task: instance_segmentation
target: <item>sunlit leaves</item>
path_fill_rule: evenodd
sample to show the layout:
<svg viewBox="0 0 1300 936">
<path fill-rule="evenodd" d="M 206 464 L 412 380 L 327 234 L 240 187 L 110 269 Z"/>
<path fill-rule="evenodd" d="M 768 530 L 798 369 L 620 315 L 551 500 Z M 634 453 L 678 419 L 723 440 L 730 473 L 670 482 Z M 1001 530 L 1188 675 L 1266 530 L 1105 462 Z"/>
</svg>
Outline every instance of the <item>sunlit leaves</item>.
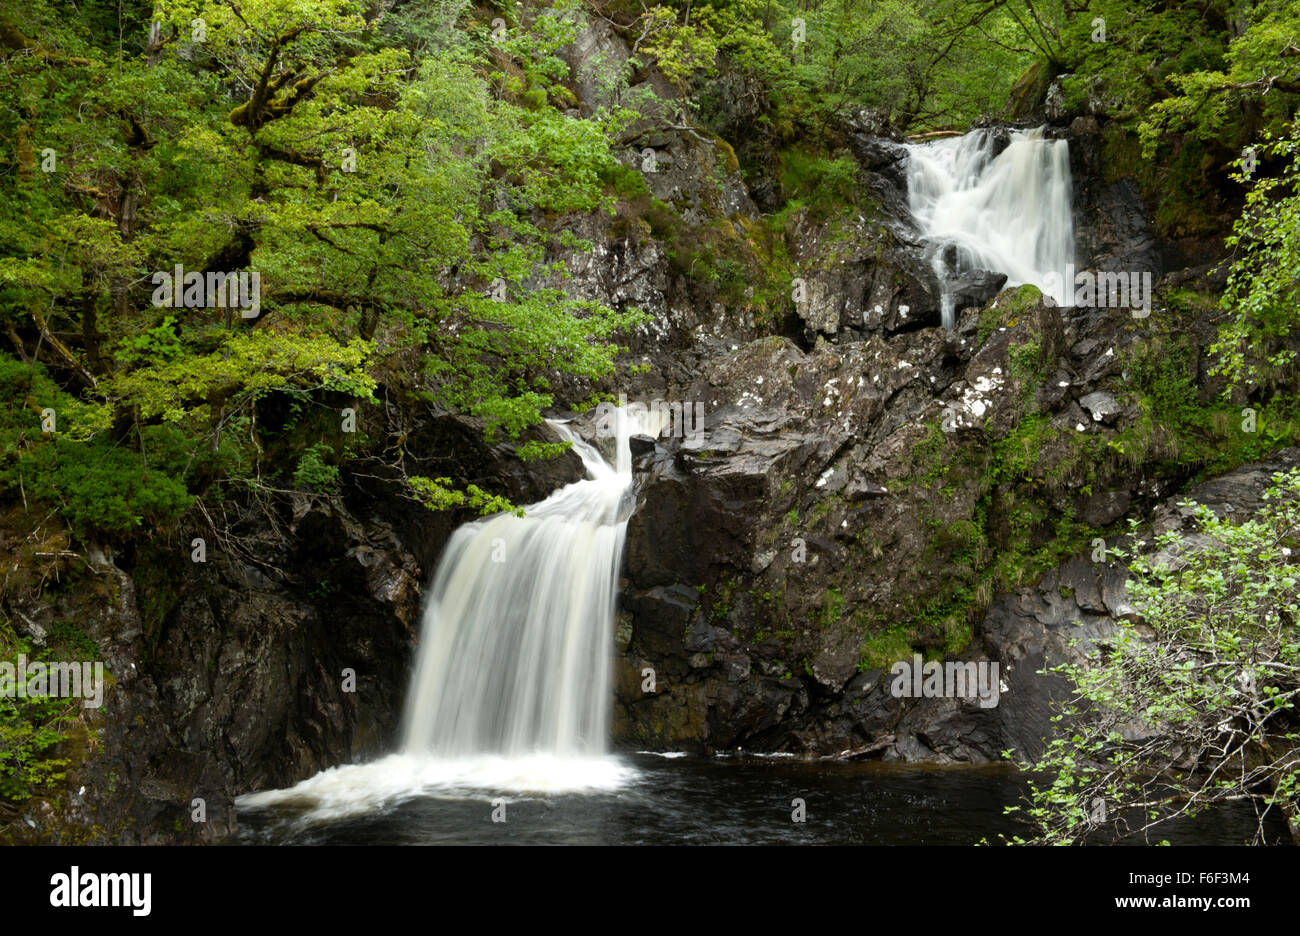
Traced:
<svg viewBox="0 0 1300 936">
<path fill-rule="evenodd" d="M 212 395 L 255 394 L 285 388 L 336 391 L 368 399 L 376 384 L 365 368 L 373 345 L 357 338 L 343 345 L 321 336 L 296 335 L 291 338 L 262 330 L 235 333 L 217 349 L 207 354 L 159 355 L 151 365 L 119 374 L 105 383 L 104 388 L 119 405 L 139 407 L 143 416 L 171 422 L 184 421 L 193 410 L 206 409 L 205 404 Z"/>
</svg>

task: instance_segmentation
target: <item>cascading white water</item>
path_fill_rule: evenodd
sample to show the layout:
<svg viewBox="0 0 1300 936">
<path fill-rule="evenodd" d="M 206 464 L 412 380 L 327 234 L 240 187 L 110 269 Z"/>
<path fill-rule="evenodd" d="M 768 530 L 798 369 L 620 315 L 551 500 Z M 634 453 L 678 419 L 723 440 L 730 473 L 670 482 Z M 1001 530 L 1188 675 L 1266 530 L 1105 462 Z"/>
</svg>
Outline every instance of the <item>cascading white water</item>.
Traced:
<svg viewBox="0 0 1300 936">
<path fill-rule="evenodd" d="M 446 546 L 426 606 L 416 674 L 407 700 L 404 751 L 456 757 L 484 754 L 520 757 L 542 752 L 563 757 L 599 755 L 605 751 L 614 602 L 628 509 L 624 497 L 631 481 L 630 464 L 611 470 L 596 450 L 558 424 L 552 424 L 580 456 L 590 477 L 568 486 L 525 511 L 525 518 L 504 514 L 459 528 Z M 618 441 L 620 457 L 627 448 L 625 429 Z"/>
<path fill-rule="evenodd" d="M 616 415 L 616 467 L 610 467 L 595 449 L 557 422 L 550 423 L 581 457 L 588 476 L 525 508 L 525 517 L 503 514 L 466 524 L 453 533 L 440 560 L 426 603 L 415 672 L 407 699 L 401 752 L 373 763 L 329 769 L 287 790 L 264 791 L 239 798 L 240 807 L 309 806 L 304 822 L 377 809 L 392 800 L 419 794 L 477 789 L 521 792 L 607 789 L 624 784 L 631 772 L 606 753 L 614 604 L 626 524 L 632 508 L 630 437 L 634 433 L 660 434 L 666 413 L 618 408 Z"/>
<path fill-rule="evenodd" d="M 910 210 L 932 251 L 932 262 L 942 288 L 942 316 L 945 329 L 954 328 L 955 310 L 950 278 L 965 271 L 986 270 L 1007 274 L 1007 286 L 1034 284 L 1061 304 L 1065 301 L 1060 275 L 1073 260 L 1074 244 L 1071 210 L 1071 179 L 1067 141 L 1046 139 L 1042 129 L 1012 133 L 1009 145 L 994 158 L 995 134 L 982 128 L 960 137 L 909 145 L 908 196 Z"/>
</svg>

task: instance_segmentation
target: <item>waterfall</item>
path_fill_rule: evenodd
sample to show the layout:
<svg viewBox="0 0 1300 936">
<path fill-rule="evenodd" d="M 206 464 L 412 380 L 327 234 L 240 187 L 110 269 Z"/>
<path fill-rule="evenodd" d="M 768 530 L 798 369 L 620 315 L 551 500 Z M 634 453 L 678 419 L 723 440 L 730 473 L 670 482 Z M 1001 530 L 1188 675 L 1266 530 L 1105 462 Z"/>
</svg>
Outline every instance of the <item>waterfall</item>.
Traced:
<svg viewBox="0 0 1300 936">
<path fill-rule="evenodd" d="M 995 136 L 990 130 L 978 129 L 960 137 L 909 145 L 908 190 L 909 208 L 928 244 L 933 266 L 941 285 L 941 309 L 944 328 L 951 329 L 955 323 L 955 299 L 951 281 L 956 275 L 973 270 L 987 270 L 1007 274 L 1007 286 L 1033 284 L 1064 305 L 1064 286 L 1061 275 L 1074 256 L 1068 142 L 1046 139 L 1041 128 L 1026 132 L 1014 131 L 1008 146 L 994 158 Z"/>
<path fill-rule="evenodd" d="M 406 705 L 404 751 L 454 757 L 494 754 L 515 757 L 544 752 L 560 756 L 596 756 L 604 753 L 607 734 L 614 603 L 628 513 L 631 476 L 625 412 L 618 441 L 618 469 L 609 468 L 597 451 L 556 422 L 552 424 L 580 456 L 589 477 L 561 489 L 542 502 L 527 508 L 523 519 L 507 513 L 460 527 L 448 542 L 427 598 L 415 675 Z"/>
<path fill-rule="evenodd" d="M 616 467 L 610 467 L 596 450 L 559 422 L 549 423 L 580 457 L 588 476 L 525 508 L 525 517 L 501 514 L 462 525 L 447 542 L 427 595 L 413 678 L 407 695 L 400 752 L 372 763 L 331 768 L 289 789 L 264 791 L 239 797 L 240 808 L 309 807 L 298 821 L 310 822 L 380 809 L 390 802 L 416 795 L 464 796 L 465 789 L 516 792 L 600 790 L 621 787 L 634 773 L 607 752 L 616 589 L 627 522 L 632 509 L 630 436 L 635 433 L 660 434 L 666 414 L 634 405 L 615 409 Z"/>
</svg>

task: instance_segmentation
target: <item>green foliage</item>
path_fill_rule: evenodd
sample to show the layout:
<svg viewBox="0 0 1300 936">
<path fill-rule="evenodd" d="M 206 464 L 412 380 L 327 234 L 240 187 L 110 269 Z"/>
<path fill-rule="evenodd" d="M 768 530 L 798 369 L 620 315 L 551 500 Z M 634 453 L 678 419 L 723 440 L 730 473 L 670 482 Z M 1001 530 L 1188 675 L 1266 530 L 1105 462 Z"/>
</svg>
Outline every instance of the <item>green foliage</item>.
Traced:
<svg viewBox="0 0 1300 936">
<path fill-rule="evenodd" d="M 821 606 L 819 624 L 822 630 L 826 630 L 838 624 L 842 615 L 845 603 L 844 597 L 841 591 L 837 588 L 832 587 L 827 590 Z"/>
<path fill-rule="evenodd" d="M 597 174 L 601 181 L 614 194 L 623 199 L 631 199 L 644 196 L 649 196 L 650 191 L 646 183 L 644 174 L 640 170 L 616 162 L 611 165 L 602 167 Z"/>
<path fill-rule="evenodd" d="M 911 480 L 927 488 L 932 488 L 942 479 L 946 477 L 951 467 L 949 457 L 949 435 L 943 431 L 942 424 L 938 421 L 926 424 L 926 436 L 911 448 L 912 473 Z"/>
<path fill-rule="evenodd" d="M 1229 377 L 1228 393 L 1240 386 L 1273 389 L 1280 374 L 1296 362 L 1295 351 L 1286 342 L 1300 320 L 1297 311 L 1300 293 L 1296 272 L 1300 267 L 1300 128 L 1293 126 L 1287 139 L 1266 138 L 1255 158 L 1274 158 L 1283 162 L 1279 174 L 1258 179 L 1247 194 L 1245 207 L 1226 244 L 1235 251 L 1221 304 L 1231 317 L 1211 350 L 1221 357 L 1214 370 Z"/>
<path fill-rule="evenodd" d="M 48 638 L 51 646 L 60 650 L 64 659 L 81 661 L 97 659 L 101 652 L 97 643 L 85 633 L 75 621 L 66 619 L 52 622 L 48 629 Z"/>
<path fill-rule="evenodd" d="M 103 408 L 87 405 L 59 390 L 40 364 L 26 365 L 0 353 L 0 396 L 21 403 L 0 413 L 0 435 L 5 453 L 0 464 L 0 491 L 55 507 L 81 537 L 120 536 L 172 522 L 187 510 L 193 500 L 184 483 L 172 474 L 177 468 L 175 455 L 158 444 L 167 440 L 152 433 L 142 439 L 143 451 L 133 451 L 110 440 L 102 426 Z M 42 409 L 54 410 L 55 432 L 42 433 Z M 158 457 L 151 465 L 150 455 Z"/>
<path fill-rule="evenodd" d="M 893 663 L 910 658 L 913 651 L 911 644 L 914 636 L 906 624 L 899 622 L 869 633 L 860 650 L 860 659 L 857 667 L 860 673 L 874 669 L 887 670 Z"/>
<path fill-rule="evenodd" d="M 1197 365 L 1192 347 L 1187 339 L 1154 339 L 1137 344 L 1125 357 L 1141 414 L 1138 420 L 1108 444 L 1131 464 L 1144 458 L 1165 464 L 1170 468 L 1191 469 L 1202 475 L 1230 469 L 1240 464 L 1261 458 L 1279 446 L 1300 441 L 1300 413 L 1293 398 L 1283 393 L 1255 408 L 1255 431 L 1246 431 L 1247 420 L 1243 418 L 1243 407 L 1231 405 L 1222 400 L 1203 402 L 1195 381 Z"/>
<path fill-rule="evenodd" d="M 4 694 L 0 696 L 0 802 L 17 803 L 47 791 L 64 779 L 71 760 L 59 751 L 59 747 L 66 739 L 68 729 L 76 718 L 79 700 L 55 697 L 21 698 Z M 53 658 L 47 653 L 36 652 L 28 641 L 18 638 L 7 622 L 0 622 L 0 660 L 17 668 L 19 654 L 25 656 L 29 663 Z M 55 635 L 66 641 L 68 627 Z M 82 648 L 82 643 L 71 641 L 77 644 L 73 652 Z M 68 659 L 80 659 L 74 655 Z"/>
<path fill-rule="evenodd" d="M 1039 288 L 1030 284 L 1024 284 L 1017 288 L 1015 292 L 1008 296 L 989 303 L 980 311 L 976 342 L 977 347 L 982 346 L 989 337 L 1001 327 L 1013 325 L 1030 310 L 1042 302 L 1043 294 Z"/>
<path fill-rule="evenodd" d="M 332 447 L 326 443 L 320 442 L 307 448 L 300 459 L 293 477 L 294 485 L 300 488 L 309 488 L 317 493 L 323 494 L 334 493 L 338 488 L 340 477 L 338 466 L 324 461 L 325 456 L 334 454 Z"/>
<path fill-rule="evenodd" d="M 621 349 L 614 336 L 645 316 L 570 298 L 556 249 L 583 249 L 565 216 L 611 209 L 615 198 L 646 192 L 639 173 L 620 167 L 611 150 L 635 115 L 630 71 L 604 79 L 608 98 L 580 118 L 560 49 L 582 30 L 587 17 L 578 3 L 533 4 L 508 12 L 506 37 L 492 41 L 474 9 L 458 0 L 403 5 L 378 17 L 360 0 L 323 4 L 301 0 L 168 0 L 150 7 L 89 2 L 70 16 L 61 0 L 36 0 L 1 15 L 0 93 L 13 105 L 0 114 L 0 135 L 16 143 L 0 177 L 0 325 L 52 370 L 0 358 L 0 386 L 32 411 L 54 407 L 59 431 L 47 440 L 21 406 L 0 422 L 5 444 L 0 487 L 56 506 L 82 536 L 115 535 L 176 519 L 194 496 L 219 498 L 230 482 L 279 475 L 322 490 L 335 483 L 320 442 L 259 418 L 285 406 L 372 402 L 379 377 L 416 359 L 425 365 L 421 388 L 435 405 L 481 417 L 488 437 L 511 436 L 540 421 L 557 377 L 570 387 L 609 375 Z M 154 275 L 180 266 L 189 272 L 258 273 L 257 307 L 166 306 Z M 556 446 L 524 445 L 520 457 L 552 457 Z M 464 492 L 475 508 L 500 507 L 488 494 Z M 190 41 L 195 18 L 206 24 L 203 42 Z M 373 454 L 355 443 L 341 457 Z"/>
<path fill-rule="evenodd" d="M 516 453 L 520 459 L 526 462 L 556 459 L 572 449 L 572 443 L 567 441 L 552 443 L 530 440 L 518 446 Z"/>
<path fill-rule="evenodd" d="M 152 471 L 137 454 L 107 445 L 89 445 L 56 440 L 52 443 L 37 447 L 33 453 L 20 461 L 19 474 L 39 498 L 56 502 L 79 536 L 87 538 L 97 533 L 124 536 L 144 526 L 162 526 L 174 521 L 190 507 L 192 498 L 182 483 L 160 471 Z"/>
<path fill-rule="evenodd" d="M 721 626 L 729 626 L 728 618 L 731 612 L 732 604 L 740 583 L 733 577 L 728 577 L 720 582 L 714 592 L 709 596 L 708 607 L 708 619 L 715 624 Z"/>
<path fill-rule="evenodd" d="M 1135 5 L 1134 22 L 1149 40 L 1147 51 L 1128 62 L 1127 69 L 1136 101 L 1152 101 L 1139 126 L 1146 154 L 1151 155 L 1173 133 L 1184 133 L 1196 139 L 1216 142 L 1235 149 L 1245 144 L 1250 125 L 1241 120 L 1243 111 L 1252 114 L 1251 123 L 1277 135 L 1294 114 L 1300 91 L 1294 68 L 1287 59 L 1295 54 L 1296 25 L 1300 20 L 1300 4 L 1294 0 L 1277 0 L 1244 4 L 1215 3 L 1219 17 L 1208 18 L 1192 7 L 1171 5 L 1154 16 Z"/>
<path fill-rule="evenodd" d="M 620 24 L 637 57 L 653 61 L 693 104 L 697 100 L 702 116 L 735 140 L 744 132 L 778 142 L 780 148 L 801 137 L 820 147 L 838 121 L 865 108 L 904 128 L 966 124 L 981 114 L 1000 112 L 1014 78 L 1032 61 L 1032 50 L 1016 47 L 1019 26 L 1001 3 L 981 4 L 960 0 L 862 2 L 769 0 L 724 0 L 703 7 L 679 0 L 647 6 L 616 5 Z M 751 123 L 726 126 L 735 119 L 734 85 L 712 82 L 722 66 L 752 89 L 759 112 Z"/>
<path fill-rule="evenodd" d="M 1001 484 L 1035 480 L 1040 460 L 1048 441 L 1057 434 L 1046 414 L 1036 413 L 1023 416 L 1014 429 L 1003 438 L 994 442 L 987 473 L 988 484 L 995 487 Z"/>
<path fill-rule="evenodd" d="M 1080 842 L 1092 835 L 1142 835 L 1174 818 L 1193 815 L 1213 804 L 1241 798 L 1253 800 L 1261 812 L 1277 808 L 1299 833 L 1295 804 L 1300 785 L 1296 756 L 1300 742 L 1294 702 L 1300 695 L 1300 583 L 1295 558 L 1300 547 L 1300 470 L 1276 474 L 1257 515 L 1239 525 L 1220 518 L 1204 506 L 1184 501 L 1202 539 L 1197 546 L 1174 530 L 1158 535 L 1150 553 L 1138 539 L 1130 566 L 1129 597 L 1142 619 L 1143 635 L 1136 624 L 1124 620 L 1114 637 L 1096 646 L 1085 664 L 1066 663 L 1052 669 L 1074 682 L 1078 692 L 1054 718 L 1057 733 L 1032 769 L 1048 776 L 1049 784 L 1032 783 L 1029 802 L 1022 810 L 1034 827 L 1034 842 Z"/>
<path fill-rule="evenodd" d="M 786 199 L 798 199 L 809 207 L 815 217 L 824 219 L 855 204 L 859 190 L 857 161 L 851 155 L 832 158 L 819 157 L 800 147 L 793 147 L 781 153 L 778 174 Z"/>
<path fill-rule="evenodd" d="M 1027 402 L 1031 400 L 1035 392 L 1045 378 L 1044 369 L 1044 357 L 1041 341 L 1036 338 L 1032 340 L 1008 346 L 1008 373 L 1022 388 L 1022 397 Z"/>
<path fill-rule="evenodd" d="M 250 403 L 268 392 L 287 389 L 336 392 L 371 400 L 375 382 L 364 369 L 373 345 L 360 339 L 341 344 L 328 338 L 300 336 L 291 341 L 267 331 L 236 334 L 224 342 L 219 350 L 208 354 L 169 354 L 167 360 L 113 376 L 106 386 L 120 407 L 138 407 L 144 419 L 156 418 L 172 423 L 189 424 L 196 416 L 212 420 L 213 403 L 195 406 L 194 400 L 228 399 L 231 387 L 238 387 Z"/>
<path fill-rule="evenodd" d="M 450 477 L 432 478 L 420 476 L 411 476 L 407 480 L 417 499 L 428 508 L 435 511 L 467 507 L 484 516 L 502 512 L 508 512 L 520 517 L 524 516 L 524 510 L 511 504 L 506 498 L 486 492 L 474 484 L 467 485 L 464 491 L 454 490 Z"/>
</svg>

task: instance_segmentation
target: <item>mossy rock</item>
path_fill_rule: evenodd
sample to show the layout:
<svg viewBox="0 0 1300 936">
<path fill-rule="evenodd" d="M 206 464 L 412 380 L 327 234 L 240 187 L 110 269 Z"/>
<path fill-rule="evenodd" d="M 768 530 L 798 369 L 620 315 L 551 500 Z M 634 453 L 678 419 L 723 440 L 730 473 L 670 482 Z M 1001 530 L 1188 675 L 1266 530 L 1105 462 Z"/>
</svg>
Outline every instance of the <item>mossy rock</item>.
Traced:
<svg viewBox="0 0 1300 936">
<path fill-rule="evenodd" d="M 1065 351 L 1065 336 L 1064 325 L 1059 309 L 1053 304 L 1049 305 L 1040 289 L 1032 285 L 1007 288 L 980 313 L 977 344 L 981 345 L 981 354 L 986 353 L 985 342 L 990 342 L 989 347 L 1002 349 L 1010 356 L 1012 347 L 1038 347 L 1038 365 L 1046 373 Z"/>
<path fill-rule="evenodd" d="M 714 141 L 715 145 L 722 155 L 725 168 L 728 173 L 734 173 L 739 171 L 740 167 L 739 161 L 733 147 L 725 140 L 719 136 L 715 136 Z"/>
<path fill-rule="evenodd" d="M 1029 67 L 1015 82 L 1008 96 L 1007 119 L 1014 121 L 1029 119 L 1044 103 L 1053 76 L 1040 60 Z"/>
</svg>

